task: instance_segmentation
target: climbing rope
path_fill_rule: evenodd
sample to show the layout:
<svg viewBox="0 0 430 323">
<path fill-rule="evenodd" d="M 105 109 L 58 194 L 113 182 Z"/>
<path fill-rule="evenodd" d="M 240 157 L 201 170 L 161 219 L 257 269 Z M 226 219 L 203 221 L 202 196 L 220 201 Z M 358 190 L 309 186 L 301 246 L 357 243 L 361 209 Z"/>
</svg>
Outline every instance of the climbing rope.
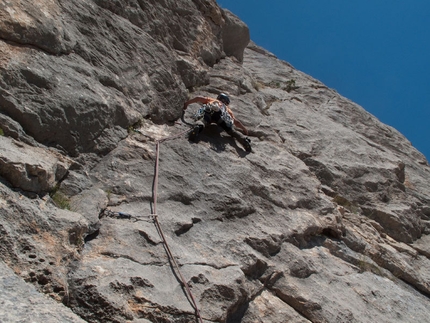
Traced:
<svg viewBox="0 0 430 323">
<path fill-rule="evenodd" d="M 180 280 L 182 284 L 186 291 L 186 293 L 194 308 L 197 317 L 200 323 L 203 323 L 199 308 L 198 307 L 194 297 L 188 284 L 181 272 L 178 264 L 170 248 L 163 232 L 160 224 L 158 220 L 157 209 L 158 178 L 159 163 L 159 159 L 160 143 L 177 138 L 189 131 L 187 130 L 182 133 L 159 140 L 156 143 L 156 155 L 154 176 L 153 193 L 153 210 L 151 215 L 154 219 L 154 223 L 163 241 L 163 244 L 170 260 L 173 265 Z"/>
<path fill-rule="evenodd" d="M 139 221 L 148 221 L 153 222 L 161 238 L 170 263 L 173 266 L 176 276 L 185 290 L 185 294 L 193 307 L 196 315 L 200 323 L 204 323 L 201 316 L 200 311 L 194 297 L 188 284 L 181 272 L 178 264 L 170 248 L 159 221 L 157 211 L 158 182 L 159 166 L 159 160 L 160 144 L 166 141 L 178 138 L 189 132 L 189 129 L 179 133 L 156 141 L 156 157 L 154 171 L 153 191 L 152 192 L 153 202 L 151 210 L 151 215 L 147 216 L 136 216 L 122 212 L 116 212 L 106 209 L 102 212 L 106 216 Z M 183 120 L 183 114 L 181 118 L 186 125 L 191 125 Z M 139 130 L 134 130 L 137 132 L 147 136 Z"/>
</svg>

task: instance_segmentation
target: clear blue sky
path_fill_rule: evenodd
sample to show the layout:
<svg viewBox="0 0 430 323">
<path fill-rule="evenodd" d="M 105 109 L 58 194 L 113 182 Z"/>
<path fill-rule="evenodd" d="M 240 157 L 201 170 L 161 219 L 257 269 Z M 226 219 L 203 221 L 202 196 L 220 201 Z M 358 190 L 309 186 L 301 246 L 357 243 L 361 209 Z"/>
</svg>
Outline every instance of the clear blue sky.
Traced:
<svg viewBox="0 0 430 323">
<path fill-rule="evenodd" d="M 230 10 L 249 26 L 252 40 L 282 59 L 334 89 L 344 96 L 360 105 L 384 123 L 396 128 L 430 161 L 430 0 L 324 0 L 272 0 L 268 1 L 254 0 L 217 0 L 220 6 Z"/>
</svg>

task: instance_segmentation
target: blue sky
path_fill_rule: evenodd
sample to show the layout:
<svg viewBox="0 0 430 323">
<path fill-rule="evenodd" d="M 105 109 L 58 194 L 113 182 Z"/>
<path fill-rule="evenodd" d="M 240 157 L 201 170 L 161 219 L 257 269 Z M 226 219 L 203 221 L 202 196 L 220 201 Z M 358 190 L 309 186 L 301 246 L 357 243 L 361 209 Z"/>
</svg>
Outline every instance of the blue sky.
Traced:
<svg viewBox="0 0 430 323">
<path fill-rule="evenodd" d="M 396 128 L 430 161 L 430 0 L 363 0 L 359 1 L 345 0 L 273 0 L 269 1 L 253 0 L 217 0 L 220 6 L 230 10 L 249 26 L 252 40 L 282 59 L 334 89 L 344 96 L 360 105 L 384 123 Z"/>
</svg>

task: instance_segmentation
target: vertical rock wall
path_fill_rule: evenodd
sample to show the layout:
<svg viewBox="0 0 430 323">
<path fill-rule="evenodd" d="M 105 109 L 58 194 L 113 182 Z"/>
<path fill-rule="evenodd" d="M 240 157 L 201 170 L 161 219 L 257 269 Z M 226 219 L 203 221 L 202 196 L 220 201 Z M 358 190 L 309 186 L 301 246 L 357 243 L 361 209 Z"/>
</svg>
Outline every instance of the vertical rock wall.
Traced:
<svg viewBox="0 0 430 323">
<path fill-rule="evenodd" d="M 44 311 L 52 307 L 63 321 L 110 322 L 196 322 L 195 311 L 168 259 L 162 237 L 151 217 L 157 140 L 174 136 L 160 146 L 157 214 L 167 242 L 198 305 L 204 322 L 424 322 L 429 318 L 430 272 L 430 168 L 425 158 L 398 131 L 383 124 L 365 110 L 251 42 L 246 24 L 211 0 L 41 1 L 0 1 L 0 251 L 2 280 L 0 320 L 12 320 L 19 293 L 26 301 L 40 304 L 31 317 L 45 321 Z M 229 93 L 235 115 L 249 128 L 254 152 L 249 153 L 216 126 L 207 127 L 196 144 L 185 139 L 188 126 L 179 120 L 185 99 L 195 95 L 215 96 L 220 92 Z M 58 303 L 41 301 L 22 278 Z M 184 116 L 189 123 L 198 106 L 191 105 Z"/>
</svg>

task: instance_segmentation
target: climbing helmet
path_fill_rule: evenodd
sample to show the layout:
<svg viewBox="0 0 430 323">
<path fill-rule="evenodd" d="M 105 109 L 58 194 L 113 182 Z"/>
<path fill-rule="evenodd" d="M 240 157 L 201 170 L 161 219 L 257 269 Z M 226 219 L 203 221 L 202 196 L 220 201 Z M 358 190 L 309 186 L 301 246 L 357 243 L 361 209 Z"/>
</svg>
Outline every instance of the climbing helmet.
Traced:
<svg viewBox="0 0 430 323">
<path fill-rule="evenodd" d="M 230 100 L 228 96 L 226 94 L 222 93 L 220 93 L 217 98 L 217 100 L 221 101 L 222 102 L 227 105 L 229 105 L 230 104 Z"/>
</svg>

